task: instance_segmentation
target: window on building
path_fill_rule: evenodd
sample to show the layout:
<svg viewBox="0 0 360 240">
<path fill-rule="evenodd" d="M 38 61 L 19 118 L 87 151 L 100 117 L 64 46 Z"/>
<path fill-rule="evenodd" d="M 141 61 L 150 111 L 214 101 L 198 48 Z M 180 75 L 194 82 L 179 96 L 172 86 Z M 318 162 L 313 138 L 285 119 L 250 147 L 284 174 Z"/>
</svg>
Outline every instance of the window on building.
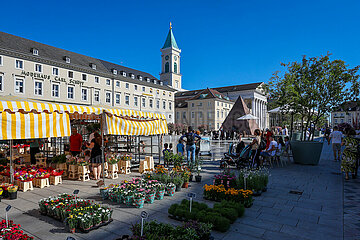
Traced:
<svg viewBox="0 0 360 240">
<path fill-rule="evenodd" d="M 23 69 L 24 67 L 24 62 L 21 60 L 15 60 L 15 65 L 16 69 Z"/>
<path fill-rule="evenodd" d="M 138 86 L 136 85 L 134 85 L 134 90 L 138 90 Z"/>
<path fill-rule="evenodd" d="M 42 72 L 42 65 L 40 64 L 35 64 L 35 72 Z"/>
<path fill-rule="evenodd" d="M 191 112 L 191 118 L 195 118 L 195 112 Z"/>
<path fill-rule="evenodd" d="M 66 63 L 70 63 L 71 61 L 70 57 L 65 57 L 65 59 Z"/>
<path fill-rule="evenodd" d="M 87 81 L 87 75 L 86 74 L 82 74 L 82 79 L 83 81 Z"/>
<path fill-rule="evenodd" d="M 207 115 L 208 119 L 211 119 L 211 112 L 208 112 Z"/>
<path fill-rule="evenodd" d="M 125 104 L 128 105 L 130 104 L 129 98 L 130 99 L 129 95 L 126 95 L 125 98 Z"/>
<path fill-rule="evenodd" d="M 342 124 L 344 121 L 344 119 L 343 119 L 340 120 Z"/>
<path fill-rule="evenodd" d="M 166 101 L 163 101 L 163 108 L 165 111 L 166 107 Z"/>
<path fill-rule="evenodd" d="M 15 93 L 24 93 L 24 79 L 20 78 L 16 78 L 15 81 Z"/>
<path fill-rule="evenodd" d="M 217 102 L 217 106 L 219 106 L 219 102 Z"/>
<path fill-rule="evenodd" d="M 156 108 L 159 109 L 160 107 L 160 100 L 156 100 Z"/>
<path fill-rule="evenodd" d="M 153 99 L 149 99 L 149 107 L 152 108 L 153 108 Z"/>
<path fill-rule="evenodd" d="M 337 114 L 335 112 L 334 117 L 337 117 Z"/>
<path fill-rule="evenodd" d="M 175 87 L 178 88 L 179 88 L 179 81 L 177 80 L 175 80 Z"/>
<path fill-rule="evenodd" d="M 145 87 L 142 87 L 142 91 L 145 92 Z"/>
<path fill-rule="evenodd" d="M 178 112 L 176 112 L 176 119 L 179 119 L 180 117 L 180 113 Z"/>
<path fill-rule="evenodd" d="M 165 73 L 168 73 L 169 71 L 169 62 L 166 62 L 165 65 Z"/>
<path fill-rule="evenodd" d="M 203 113 L 201 112 L 199 112 L 199 119 L 202 119 L 203 117 Z"/>
<path fill-rule="evenodd" d="M 54 67 L 52 70 L 52 74 L 56 76 L 60 75 L 59 74 L 59 69 Z"/>
<path fill-rule="evenodd" d="M 153 89 L 151 87 L 149 91 L 150 91 L 151 94 L 153 91 Z"/>
<path fill-rule="evenodd" d="M 33 55 L 38 56 L 39 53 L 38 49 L 33 48 L 32 51 Z"/>
<path fill-rule="evenodd" d="M 208 106 L 211 106 L 211 102 L 208 102 Z"/>
<path fill-rule="evenodd" d="M 142 99 L 142 107 L 145 108 L 146 106 L 146 100 L 144 96 Z"/>
<path fill-rule="evenodd" d="M 182 115 L 183 119 L 186 119 L 186 112 L 183 112 L 183 117 Z"/>
<path fill-rule="evenodd" d="M 131 78 L 134 79 L 135 77 L 135 75 L 133 74 L 131 74 Z"/>
<path fill-rule="evenodd" d="M 202 105 L 201 101 L 198 106 L 202 106 Z"/>
<path fill-rule="evenodd" d="M 94 82 L 98 84 L 99 82 L 99 77 L 95 76 L 94 78 Z"/>
<path fill-rule="evenodd" d="M 88 89 L 84 88 L 82 88 L 82 101 L 87 101 L 88 99 Z"/>
<path fill-rule="evenodd" d="M 68 99 L 74 99 L 74 87 L 72 86 L 68 86 L 67 91 L 68 89 L 67 94 Z"/>
<path fill-rule="evenodd" d="M 218 109 L 217 114 L 217 118 L 221 117 L 220 116 L 220 113 Z"/>
<path fill-rule="evenodd" d="M 126 89 L 129 89 L 129 83 L 126 83 L 125 86 Z"/>
<path fill-rule="evenodd" d="M 337 123 L 337 119 L 335 119 L 335 123 Z"/>
<path fill-rule="evenodd" d="M 111 84 L 111 80 L 110 79 L 106 79 L 106 85 L 110 86 Z"/>
<path fill-rule="evenodd" d="M 169 115 L 169 119 L 172 119 L 172 115 L 170 113 Z"/>
<path fill-rule="evenodd" d="M 106 92 L 105 95 L 105 102 L 110 104 L 111 102 L 111 93 L 110 92 Z"/>
<path fill-rule="evenodd" d="M 120 81 L 116 81 L 116 87 L 120 87 Z"/>
<path fill-rule="evenodd" d="M 136 96 L 134 96 L 134 106 L 138 106 L 138 97 Z"/>
<path fill-rule="evenodd" d="M 35 81 L 34 84 L 34 95 L 41 96 L 43 95 L 43 82 L 41 81 Z"/>
<path fill-rule="evenodd" d="M 74 73 L 72 71 L 68 71 L 68 77 L 70 78 L 74 78 Z"/>
<path fill-rule="evenodd" d="M 169 110 L 172 110 L 172 104 L 173 103 L 169 102 Z"/>
<path fill-rule="evenodd" d="M 224 112 L 222 110 L 221 112 L 221 118 L 225 117 L 224 116 Z"/>
<path fill-rule="evenodd" d="M 94 90 L 94 101 L 96 102 L 100 102 L 100 91 L 98 90 Z"/>
<path fill-rule="evenodd" d="M 0 66 L 4 65 L 3 64 L 3 58 L 4 57 L 0 56 Z"/>
<path fill-rule="evenodd" d="M 59 97 L 59 84 L 52 84 L 52 97 Z"/>
<path fill-rule="evenodd" d="M 194 103 L 191 103 L 191 107 L 194 107 Z"/>
<path fill-rule="evenodd" d="M 177 63 L 175 61 L 174 66 L 174 73 L 177 73 Z"/>
<path fill-rule="evenodd" d="M 122 72 L 123 77 L 126 77 L 126 72 Z"/>
<path fill-rule="evenodd" d="M 116 104 L 120 104 L 120 93 L 116 93 L 115 98 L 115 102 Z"/>
<path fill-rule="evenodd" d="M 4 91 L 4 83 L 3 80 L 4 82 L 3 76 L 4 75 L 0 74 L 0 92 Z"/>
<path fill-rule="evenodd" d="M 217 127 L 219 130 L 219 123 L 217 123 Z"/>
</svg>

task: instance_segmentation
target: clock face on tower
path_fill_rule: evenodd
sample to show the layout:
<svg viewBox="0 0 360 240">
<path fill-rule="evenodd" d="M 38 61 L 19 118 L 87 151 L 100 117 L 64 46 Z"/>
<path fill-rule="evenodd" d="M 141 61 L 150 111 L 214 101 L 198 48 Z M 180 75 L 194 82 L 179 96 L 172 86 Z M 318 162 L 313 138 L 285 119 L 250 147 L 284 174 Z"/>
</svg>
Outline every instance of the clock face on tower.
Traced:
<svg viewBox="0 0 360 240">
<path fill-rule="evenodd" d="M 165 58 L 165 60 L 169 60 L 169 56 L 167 55 Z"/>
<path fill-rule="evenodd" d="M 177 60 L 177 56 L 174 56 L 174 60 L 176 61 Z"/>
</svg>

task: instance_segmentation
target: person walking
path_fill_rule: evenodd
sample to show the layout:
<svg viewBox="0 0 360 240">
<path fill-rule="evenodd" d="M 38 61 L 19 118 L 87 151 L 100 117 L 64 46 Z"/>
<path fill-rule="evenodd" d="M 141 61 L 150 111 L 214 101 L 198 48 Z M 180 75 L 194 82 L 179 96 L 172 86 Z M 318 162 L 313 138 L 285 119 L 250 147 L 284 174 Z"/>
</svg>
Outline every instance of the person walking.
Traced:
<svg viewBox="0 0 360 240">
<path fill-rule="evenodd" d="M 255 166 L 255 162 L 256 163 L 258 167 L 260 165 L 259 154 L 260 151 L 259 148 L 261 141 L 261 134 L 260 129 L 255 129 L 254 134 L 255 136 L 253 140 L 249 145 L 251 146 L 252 166 L 253 167 Z"/>
<path fill-rule="evenodd" d="M 195 142 L 196 144 L 196 139 L 200 140 L 201 138 L 199 135 L 195 134 L 191 126 L 188 127 L 188 132 L 184 135 L 180 137 L 180 140 L 184 140 L 182 139 L 186 138 L 186 142 L 187 160 L 189 164 L 191 161 L 195 162 L 195 155 L 196 147 Z"/>
<path fill-rule="evenodd" d="M 102 144 L 102 139 L 99 133 L 95 132 L 94 137 L 91 142 L 89 147 L 91 150 L 91 154 L 90 161 L 92 165 L 93 170 L 94 180 L 99 180 L 101 175 L 102 154 L 101 146 Z"/>
<path fill-rule="evenodd" d="M 334 130 L 329 136 L 328 144 L 329 146 L 331 141 L 332 141 L 332 145 L 334 157 L 334 161 L 340 160 L 341 154 L 341 147 L 343 136 L 342 132 L 338 131 L 338 127 L 336 126 L 335 125 Z"/>
<path fill-rule="evenodd" d="M 81 153 L 82 149 L 81 149 L 83 141 L 82 135 L 78 133 L 76 128 L 72 128 L 72 135 L 71 135 L 69 140 L 70 142 L 70 151 L 73 156 L 76 156 Z"/>
<path fill-rule="evenodd" d="M 347 130 L 346 135 L 341 144 L 345 146 L 345 148 L 342 155 L 341 170 L 345 173 L 345 179 L 349 181 L 349 173 L 352 173 L 352 178 L 356 178 L 356 167 L 358 144 L 359 146 L 360 141 L 354 137 L 356 134 L 355 130 L 352 128 Z"/>
</svg>

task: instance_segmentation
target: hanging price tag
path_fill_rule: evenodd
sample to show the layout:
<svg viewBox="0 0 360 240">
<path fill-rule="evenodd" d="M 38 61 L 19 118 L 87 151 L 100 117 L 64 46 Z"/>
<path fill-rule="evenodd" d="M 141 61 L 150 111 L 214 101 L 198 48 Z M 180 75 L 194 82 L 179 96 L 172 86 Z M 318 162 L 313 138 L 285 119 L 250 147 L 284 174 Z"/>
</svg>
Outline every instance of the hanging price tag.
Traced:
<svg viewBox="0 0 360 240">
<path fill-rule="evenodd" d="M 141 214 L 141 236 L 143 236 L 143 230 L 144 224 L 144 220 L 148 218 L 148 213 L 146 211 L 142 211 Z"/>
<path fill-rule="evenodd" d="M 6 217 L 6 225 L 8 229 L 8 212 L 10 211 L 11 207 L 11 205 L 8 205 L 5 209 L 6 213 L 5 211 Z"/>
</svg>

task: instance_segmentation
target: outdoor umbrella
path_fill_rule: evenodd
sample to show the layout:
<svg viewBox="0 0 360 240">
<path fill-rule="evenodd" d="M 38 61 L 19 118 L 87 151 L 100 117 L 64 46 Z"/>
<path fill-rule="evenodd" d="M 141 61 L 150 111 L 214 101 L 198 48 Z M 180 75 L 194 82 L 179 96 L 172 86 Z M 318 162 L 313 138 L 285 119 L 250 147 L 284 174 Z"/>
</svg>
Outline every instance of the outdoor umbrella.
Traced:
<svg viewBox="0 0 360 240">
<path fill-rule="evenodd" d="M 255 120 L 259 118 L 251 114 L 247 114 L 241 117 L 237 118 L 237 120 Z"/>
</svg>

